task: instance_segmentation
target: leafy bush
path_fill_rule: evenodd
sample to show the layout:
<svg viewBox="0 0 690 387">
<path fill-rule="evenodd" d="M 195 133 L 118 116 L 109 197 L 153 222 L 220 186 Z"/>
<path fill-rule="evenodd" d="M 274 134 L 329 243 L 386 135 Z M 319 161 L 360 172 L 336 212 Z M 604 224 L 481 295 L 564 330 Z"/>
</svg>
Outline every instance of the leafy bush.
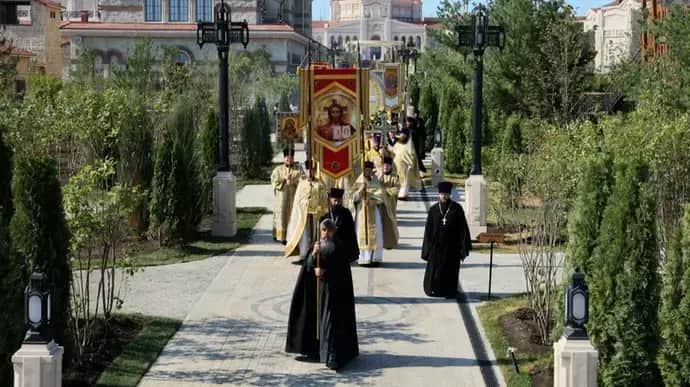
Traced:
<svg viewBox="0 0 690 387">
<path fill-rule="evenodd" d="M 265 98 L 259 97 L 256 101 L 254 107 L 255 114 L 257 115 L 256 119 L 258 120 L 259 132 L 258 144 L 261 157 L 261 163 L 266 166 L 271 165 L 273 158 L 273 151 L 271 143 L 271 122 L 267 107 Z"/>
<path fill-rule="evenodd" d="M 447 172 L 454 173 L 463 173 L 467 172 L 469 166 L 466 162 L 466 153 L 467 139 L 465 136 L 466 117 L 462 108 L 457 108 L 451 115 L 445 128 L 443 139 L 445 152 L 445 167 Z"/>
<path fill-rule="evenodd" d="M 195 146 L 196 131 L 195 120 L 191 103 L 182 98 L 167 119 L 163 130 L 161 143 L 157 146 L 155 159 L 150 210 L 152 221 L 152 230 L 162 244 L 178 243 L 189 240 L 194 234 L 201 215 L 200 206 L 200 185 L 198 180 L 200 173 Z"/>
<path fill-rule="evenodd" d="M 257 109 L 252 108 L 245 111 L 241 133 L 240 171 L 243 176 L 249 178 L 257 178 L 261 176 L 261 167 L 263 164 L 263 156 L 261 153 L 261 129 L 260 131 L 261 120 Z"/>
<path fill-rule="evenodd" d="M 215 109 L 211 108 L 206 111 L 199 135 L 197 141 L 198 157 L 200 165 L 200 187 L 201 191 L 200 196 L 201 201 L 200 206 L 203 214 L 207 214 L 211 212 L 213 207 L 213 179 L 217 172 L 219 157 L 218 137 L 219 127 L 219 120 L 218 113 Z"/>
<path fill-rule="evenodd" d="M 16 267 L 10 267 L 10 242 L 8 226 L 12 213 L 11 172 L 12 170 L 11 151 L 8 146 L 4 143 L 2 127 L 0 127 L 0 305 L 4 306 L 0 310 L 0 386 L 9 386 L 11 379 L 12 371 L 10 357 L 21 339 L 21 330 L 23 326 L 23 321 L 20 314 L 22 298 L 21 293 L 21 287 L 16 287 L 17 284 L 10 280 Z"/>
</svg>

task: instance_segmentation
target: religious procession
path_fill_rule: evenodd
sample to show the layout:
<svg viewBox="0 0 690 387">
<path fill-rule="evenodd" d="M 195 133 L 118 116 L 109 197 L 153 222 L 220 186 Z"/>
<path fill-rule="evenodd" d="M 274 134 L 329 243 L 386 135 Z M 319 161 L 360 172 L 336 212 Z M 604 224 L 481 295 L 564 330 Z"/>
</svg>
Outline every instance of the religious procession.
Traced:
<svg viewBox="0 0 690 387">
<path fill-rule="evenodd" d="M 274 197 L 273 240 L 284 245 L 284 257 L 301 266 L 291 300 L 285 351 L 299 355 L 296 360 L 322 363 L 335 371 L 359 355 L 351 263 L 377 270 L 384 269 L 384 253 L 398 247 L 399 239 L 397 210 L 398 202 L 411 199 L 410 193 L 421 190 L 425 170 L 421 161 L 424 156 L 414 142 L 417 125 L 414 113 L 404 117 L 404 74 L 398 63 L 382 63 L 370 68 L 351 67 L 335 68 L 327 64 L 313 64 L 300 72 L 302 109 L 290 122 L 298 121 L 304 132 L 306 160 L 301 166 L 295 161 L 295 130 L 289 131 L 293 137 L 286 138 L 282 164 L 272 170 L 271 179 Z M 429 209 L 420 257 L 426 264 L 423 286 L 426 295 L 433 297 L 456 297 L 460 262 L 468 256 L 471 248 L 469 229 L 461 205 L 452 200 L 452 183 L 442 181 L 438 186 L 438 202 Z"/>
</svg>

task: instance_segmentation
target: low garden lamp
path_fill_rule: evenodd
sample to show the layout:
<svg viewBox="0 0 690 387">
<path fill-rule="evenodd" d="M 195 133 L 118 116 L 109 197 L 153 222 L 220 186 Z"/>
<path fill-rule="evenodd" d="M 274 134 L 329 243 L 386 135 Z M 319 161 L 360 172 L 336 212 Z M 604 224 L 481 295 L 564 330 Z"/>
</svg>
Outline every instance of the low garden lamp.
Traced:
<svg viewBox="0 0 690 387">
<path fill-rule="evenodd" d="M 440 128 L 438 126 L 435 130 L 435 137 L 434 135 L 435 143 L 435 147 L 440 148 L 442 147 L 442 133 Z"/>
<path fill-rule="evenodd" d="M 47 277 L 44 273 L 38 272 L 33 272 L 30 277 L 29 283 L 25 291 L 25 321 L 29 328 L 26 336 L 24 342 L 31 343 L 47 343 L 51 341 L 52 337 L 50 329 L 51 319 L 51 297 L 48 285 Z"/>
<path fill-rule="evenodd" d="M 566 325 L 565 336 L 569 339 L 581 339 L 586 340 L 588 337 L 585 325 L 588 321 L 589 313 L 589 295 L 588 288 L 585 282 L 585 276 L 577 267 L 571 278 L 571 282 L 568 287 L 565 294 L 565 319 Z"/>
</svg>

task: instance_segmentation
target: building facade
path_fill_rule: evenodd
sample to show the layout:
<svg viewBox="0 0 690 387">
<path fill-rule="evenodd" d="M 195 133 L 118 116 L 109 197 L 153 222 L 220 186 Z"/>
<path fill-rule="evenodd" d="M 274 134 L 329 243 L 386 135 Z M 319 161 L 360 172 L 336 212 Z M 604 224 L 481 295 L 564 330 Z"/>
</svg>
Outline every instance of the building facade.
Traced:
<svg viewBox="0 0 690 387">
<path fill-rule="evenodd" d="M 23 82 L 28 73 L 32 72 L 49 74 L 59 76 L 62 72 L 62 40 L 60 36 L 61 13 L 63 9 L 60 4 L 49 0 L 3 0 L 0 4 L 0 25 L 3 29 L 2 33 L 5 38 L 10 40 L 14 49 L 12 53 L 19 58 L 17 69 L 17 75 L 18 89 L 22 89 Z"/>
<path fill-rule="evenodd" d="M 66 20 L 61 27 L 62 36 L 69 44 L 66 49 L 68 61 L 73 62 L 83 50 L 88 49 L 96 53 L 96 59 L 107 75 L 111 66 L 120 65 L 139 42 L 145 39 L 149 40 L 154 48 L 166 46 L 179 48 L 178 60 L 182 62 L 217 58 L 216 46 L 209 44 L 200 49 L 196 41 L 196 21 L 213 21 L 215 5 L 220 1 L 210 0 L 63 0 L 66 9 L 65 16 Z M 232 22 L 246 20 L 249 24 L 250 42 L 246 50 L 255 50 L 264 47 L 271 55 L 271 62 L 276 72 L 294 72 L 304 59 L 311 32 L 311 2 L 303 0 L 231 0 L 225 2 L 230 5 Z M 234 50 L 243 50 L 242 45 L 237 45 Z"/>
<path fill-rule="evenodd" d="M 641 7 L 640 0 L 615 0 L 601 7 L 590 9 L 584 18 L 583 23 L 585 31 L 593 31 L 596 54 L 594 61 L 596 72 L 607 73 L 617 64 L 624 60 L 639 56 L 640 44 L 640 30 L 638 26 L 637 13 Z"/>
<path fill-rule="evenodd" d="M 427 29 L 439 23 L 434 19 L 424 19 L 422 12 L 422 0 L 330 0 L 330 21 L 313 21 L 312 26 L 313 39 L 326 46 L 331 47 L 334 43 L 343 48 L 349 41 L 396 41 L 414 44 L 418 49 L 422 49 L 427 43 Z M 381 59 L 390 56 L 389 48 L 383 47 L 369 47 L 362 52 L 364 59 Z"/>
</svg>

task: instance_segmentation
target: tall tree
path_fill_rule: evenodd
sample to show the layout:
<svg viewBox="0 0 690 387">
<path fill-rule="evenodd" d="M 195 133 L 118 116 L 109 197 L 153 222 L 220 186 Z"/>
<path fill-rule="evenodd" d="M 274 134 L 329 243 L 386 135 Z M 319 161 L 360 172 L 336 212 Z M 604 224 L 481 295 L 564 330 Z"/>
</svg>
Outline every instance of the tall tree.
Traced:
<svg viewBox="0 0 690 387">
<path fill-rule="evenodd" d="M 659 278 L 658 273 L 659 256 L 656 234 L 656 205 L 649 183 L 649 174 L 647 165 L 637 157 L 617 165 L 612 194 L 604 211 L 599 235 L 592 262 L 593 270 L 591 285 L 592 318 L 589 326 L 593 341 L 599 352 L 603 386 L 643 386 L 660 385 L 660 375 L 656 360 L 658 345 L 658 331 Z"/>
<path fill-rule="evenodd" d="M 10 249 L 11 270 L 8 280 L 20 295 L 27 282 L 29 274 L 34 271 L 41 271 L 47 274 L 51 289 L 51 307 L 52 315 L 51 322 L 56 340 L 59 344 L 66 345 L 65 336 L 70 313 L 69 295 L 72 276 L 68 254 L 69 250 L 70 235 L 63 208 L 61 187 L 57 176 L 56 161 L 42 156 L 21 154 L 14 159 L 13 193 L 15 212 L 10 223 L 11 251 Z M 16 292 L 13 298 L 17 298 Z"/>
<path fill-rule="evenodd" d="M 667 258 L 664 267 L 662 298 L 662 305 L 660 313 L 661 341 L 658 361 L 665 385 L 670 386 L 686 387 L 690 386 L 690 366 L 687 361 L 690 357 L 690 328 L 687 323 L 690 319 L 690 207 L 686 207 L 682 229 L 672 237 L 669 245 Z"/>
</svg>

